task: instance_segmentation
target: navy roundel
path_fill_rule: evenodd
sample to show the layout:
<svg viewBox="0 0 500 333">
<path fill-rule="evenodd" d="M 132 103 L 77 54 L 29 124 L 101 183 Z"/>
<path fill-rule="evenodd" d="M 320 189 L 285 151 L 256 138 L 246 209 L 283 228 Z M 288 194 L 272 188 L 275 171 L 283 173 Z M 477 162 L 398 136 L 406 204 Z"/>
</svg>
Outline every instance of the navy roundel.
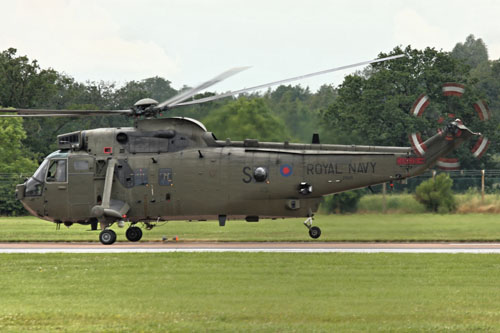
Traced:
<svg viewBox="0 0 500 333">
<path fill-rule="evenodd" d="M 287 177 L 291 175 L 293 170 L 291 166 L 287 164 L 285 164 L 280 167 L 280 172 L 282 176 Z"/>
</svg>

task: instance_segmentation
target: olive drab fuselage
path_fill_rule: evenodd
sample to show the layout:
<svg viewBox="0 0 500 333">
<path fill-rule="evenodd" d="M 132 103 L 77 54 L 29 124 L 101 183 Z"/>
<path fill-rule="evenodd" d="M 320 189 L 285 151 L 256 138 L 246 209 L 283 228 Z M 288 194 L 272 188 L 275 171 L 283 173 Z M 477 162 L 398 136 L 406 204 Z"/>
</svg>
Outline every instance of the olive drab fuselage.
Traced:
<svg viewBox="0 0 500 333">
<path fill-rule="evenodd" d="M 60 150 L 48 156 L 31 179 L 17 188 L 17 196 L 34 216 L 58 223 L 78 223 L 87 224 L 97 220 L 109 224 L 121 220 L 133 222 L 167 220 L 212 220 L 222 216 L 232 219 L 244 218 L 253 221 L 263 218 L 308 217 L 317 211 L 322 196 L 389 181 L 401 180 L 419 174 L 435 163 L 438 157 L 444 155 L 466 139 L 467 135 L 447 140 L 437 135 L 426 142 L 428 151 L 425 156 L 417 156 L 410 147 L 351 146 L 318 144 L 267 143 L 254 140 L 238 141 L 218 140 L 197 121 L 187 118 L 139 119 L 134 127 L 87 130 L 58 136 Z"/>
</svg>

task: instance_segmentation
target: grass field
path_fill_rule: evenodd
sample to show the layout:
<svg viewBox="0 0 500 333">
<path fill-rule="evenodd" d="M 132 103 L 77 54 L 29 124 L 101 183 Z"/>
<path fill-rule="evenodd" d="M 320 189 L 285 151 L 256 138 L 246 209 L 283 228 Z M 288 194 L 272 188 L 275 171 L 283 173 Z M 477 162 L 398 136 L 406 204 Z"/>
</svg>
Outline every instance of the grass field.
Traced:
<svg viewBox="0 0 500 333">
<path fill-rule="evenodd" d="M 266 220 L 256 223 L 249 223 L 242 221 L 228 221 L 225 227 L 219 227 L 217 222 L 169 222 L 150 231 L 144 230 L 143 240 L 160 241 L 165 236 L 170 240 L 177 235 L 181 241 L 206 240 L 217 241 L 500 241 L 500 216 L 493 214 L 386 214 L 355 214 L 351 215 L 318 215 L 313 224 L 321 227 L 323 236 L 318 240 L 312 240 L 308 235 L 307 230 L 302 223 L 302 219 Z M 30 217 L 14 217 L 10 218 L 0 218 L 0 241 L 98 241 L 98 231 L 89 231 L 89 226 L 75 225 L 69 228 L 61 226 L 61 230 L 56 230 L 55 224 Z M 126 241 L 125 230 L 114 227 L 118 234 L 118 241 Z"/>
<path fill-rule="evenodd" d="M 500 261 L 498 255 L 390 254 L 321 254 L 175 253 L 171 254 L 64 254 L 34 255 L 20 254 L 0 255 L 0 275 L 3 285 L 0 291 L 0 332 L 49 332 L 64 331 L 87 332 L 242 331 L 324 331 L 433 331 L 497 331 L 500 326 L 500 299 L 498 295 Z"/>
<path fill-rule="evenodd" d="M 413 194 L 389 194 L 385 196 L 386 204 L 386 212 L 392 214 L 396 213 L 417 214 L 425 213 L 426 211 L 425 206 L 417 201 Z M 384 196 L 380 194 L 370 194 L 362 196 L 358 205 L 358 211 L 364 213 L 383 213 L 383 201 Z"/>
<path fill-rule="evenodd" d="M 456 201 L 458 213 L 500 213 L 500 194 L 486 194 L 483 199 L 479 193 L 473 190 L 471 190 L 466 193 L 454 195 Z M 386 213 L 394 214 L 395 213 L 420 214 L 426 212 L 425 206 L 417 201 L 414 194 L 407 194 L 403 193 L 393 194 L 390 193 L 385 196 L 386 206 Z M 382 213 L 384 196 L 380 194 L 370 194 L 361 197 L 358 207 L 358 212 L 365 213 Z"/>
</svg>

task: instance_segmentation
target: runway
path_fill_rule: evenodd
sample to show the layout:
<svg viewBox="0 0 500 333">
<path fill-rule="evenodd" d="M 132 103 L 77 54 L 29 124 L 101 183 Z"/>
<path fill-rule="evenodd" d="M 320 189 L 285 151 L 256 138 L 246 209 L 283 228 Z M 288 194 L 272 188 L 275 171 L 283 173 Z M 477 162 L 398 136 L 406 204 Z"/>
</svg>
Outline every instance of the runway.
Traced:
<svg viewBox="0 0 500 333">
<path fill-rule="evenodd" d="M 161 253 L 188 252 L 245 252 L 256 253 L 260 252 L 281 253 L 455 253 L 500 254 L 500 243 L 376 243 L 318 242 L 177 242 L 172 241 L 168 242 L 141 242 L 137 243 L 119 242 L 112 245 L 102 245 L 98 243 L 86 243 L 82 242 L 66 243 L 39 243 L 35 242 L 29 243 L 0 243 L 0 253 L 8 254 L 23 253 L 36 253 L 40 254 L 55 253 Z"/>
</svg>

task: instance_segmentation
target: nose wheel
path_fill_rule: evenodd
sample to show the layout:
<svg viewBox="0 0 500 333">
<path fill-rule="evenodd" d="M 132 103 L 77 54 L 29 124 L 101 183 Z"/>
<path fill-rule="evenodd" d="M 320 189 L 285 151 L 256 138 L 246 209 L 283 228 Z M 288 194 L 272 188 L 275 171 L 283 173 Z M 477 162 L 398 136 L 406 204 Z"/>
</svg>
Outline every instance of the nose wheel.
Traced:
<svg viewBox="0 0 500 333">
<path fill-rule="evenodd" d="M 321 235 L 321 230 L 320 228 L 316 226 L 312 226 L 313 217 L 308 217 L 304 223 L 304 224 L 309 230 L 309 234 L 311 238 L 316 239 L 320 237 Z"/>
<path fill-rule="evenodd" d="M 104 245 L 109 245 L 113 244 L 116 240 L 117 237 L 115 232 L 112 230 L 110 229 L 106 229 L 100 232 L 99 238 L 100 242 Z"/>
</svg>

